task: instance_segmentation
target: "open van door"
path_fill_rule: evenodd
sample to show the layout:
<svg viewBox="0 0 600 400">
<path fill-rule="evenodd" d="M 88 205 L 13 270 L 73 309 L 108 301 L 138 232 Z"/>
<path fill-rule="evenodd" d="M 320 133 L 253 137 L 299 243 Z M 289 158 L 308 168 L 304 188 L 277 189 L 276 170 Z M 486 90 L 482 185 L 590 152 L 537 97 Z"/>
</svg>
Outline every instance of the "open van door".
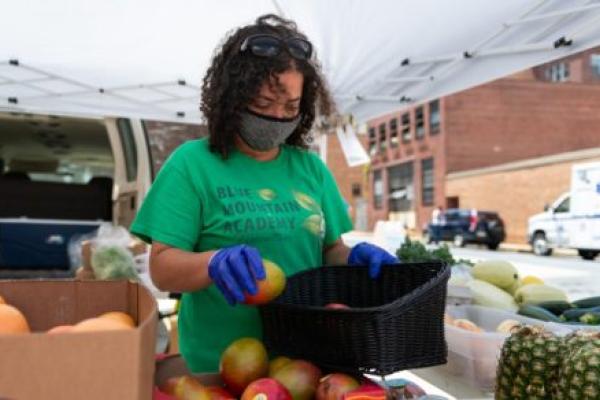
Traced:
<svg viewBox="0 0 600 400">
<path fill-rule="evenodd" d="M 133 220 L 151 184 L 153 172 L 148 147 L 148 139 L 142 121 L 137 119 L 117 118 L 109 118 L 106 122 L 115 162 L 113 197 L 113 223 L 128 228 Z"/>
</svg>

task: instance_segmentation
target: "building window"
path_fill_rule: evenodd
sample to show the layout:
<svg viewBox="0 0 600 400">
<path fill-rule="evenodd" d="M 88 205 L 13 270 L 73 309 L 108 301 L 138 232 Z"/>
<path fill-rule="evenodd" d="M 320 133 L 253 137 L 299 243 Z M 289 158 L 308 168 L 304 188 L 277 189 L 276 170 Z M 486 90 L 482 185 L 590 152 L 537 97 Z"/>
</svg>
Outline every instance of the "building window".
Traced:
<svg viewBox="0 0 600 400">
<path fill-rule="evenodd" d="M 439 100 L 435 100 L 429 103 L 429 116 L 430 134 L 433 135 L 438 133 L 440 129 L 440 117 Z"/>
<path fill-rule="evenodd" d="M 386 129 L 386 125 L 387 124 L 383 123 L 379 125 L 379 148 L 381 152 L 385 152 L 387 148 L 387 140 Z"/>
<path fill-rule="evenodd" d="M 458 196 L 450 196 L 452 197 L 447 197 L 446 202 L 446 206 L 448 209 L 453 208 L 459 208 L 460 206 L 460 200 Z"/>
<path fill-rule="evenodd" d="M 362 193 L 362 188 L 360 183 L 354 183 L 353 182 L 351 191 L 352 193 L 352 197 L 361 197 Z"/>
<path fill-rule="evenodd" d="M 377 141 L 376 135 L 374 127 L 370 127 L 368 131 L 369 154 L 371 156 L 372 156 L 376 153 Z"/>
<path fill-rule="evenodd" d="M 412 210 L 413 206 L 414 191 L 413 186 L 413 174 L 414 170 L 413 166 L 413 162 L 408 162 L 388 168 L 388 179 L 389 201 L 390 211 L 400 212 Z"/>
<path fill-rule="evenodd" d="M 401 116 L 401 120 L 402 138 L 403 142 L 407 142 L 411 140 L 410 114 L 406 113 Z"/>
<path fill-rule="evenodd" d="M 434 204 L 434 158 L 429 158 L 421 161 L 422 181 L 422 204 L 425 206 L 430 206 Z"/>
<path fill-rule="evenodd" d="M 416 139 L 421 139 L 423 138 L 425 133 L 424 122 L 424 114 L 423 107 L 421 106 L 416 109 L 415 114 L 415 122 L 416 128 L 415 135 Z"/>
<path fill-rule="evenodd" d="M 383 198 L 384 190 L 383 183 L 382 170 L 376 170 L 373 174 L 373 200 L 375 209 L 381 209 L 383 205 Z"/>
<path fill-rule="evenodd" d="M 393 147 L 397 147 L 399 143 L 398 133 L 397 120 L 396 118 L 392 118 L 389 123 L 390 135 L 390 146 Z"/>
<path fill-rule="evenodd" d="M 546 79 L 555 82 L 561 82 L 568 81 L 570 73 L 569 62 L 559 62 L 551 65 L 545 70 L 545 75 Z"/>
<path fill-rule="evenodd" d="M 590 63 L 592 70 L 593 73 L 595 77 L 600 78 L 600 54 L 592 54 L 590 57 Z"/>
<path fill-rule="evenodd" d="M 562 82 L 563 81 L 568 81 L 569 75 L 570 77 L 570 67 L 569 63 L 565 62 L 561 62 L 563 63 L 559 63 L 559 76 Z"/>
</svg>

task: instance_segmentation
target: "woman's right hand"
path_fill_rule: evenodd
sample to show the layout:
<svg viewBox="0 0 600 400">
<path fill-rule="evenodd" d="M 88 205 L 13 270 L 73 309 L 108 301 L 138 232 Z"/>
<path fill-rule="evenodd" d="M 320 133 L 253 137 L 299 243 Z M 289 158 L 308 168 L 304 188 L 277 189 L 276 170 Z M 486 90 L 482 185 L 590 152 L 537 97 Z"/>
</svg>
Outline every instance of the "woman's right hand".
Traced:
<svg viewBox="0 0 600 400">
<path fill-rule="evenodd" d="M 244 291 L 252 295 L 256 294 L 257 290 L 256 280 L 261 280 L 265 279 L 265 272 L 261 257 L 258 250 L 253 247 L 245 245 L 237 245 L 218 250 L 211 258 L 208 265 L 208 274 L 230 305 L 243 302 L 245 299 Z"/>
</svg>

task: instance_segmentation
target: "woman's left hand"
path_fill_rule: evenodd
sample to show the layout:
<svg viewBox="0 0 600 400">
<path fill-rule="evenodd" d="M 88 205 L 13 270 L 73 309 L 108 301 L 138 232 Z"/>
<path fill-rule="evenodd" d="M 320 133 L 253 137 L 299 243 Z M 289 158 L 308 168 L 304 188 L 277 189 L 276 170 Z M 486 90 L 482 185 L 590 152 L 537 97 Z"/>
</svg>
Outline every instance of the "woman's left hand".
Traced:
<svg viewBox="0 0 600 400">
<path fill-rule="evenodd" d="M 374 279 L 378 277 L 382 265 L 398 263 L 399 259 L 378 246 L 366 242 L 362 242 L 352 247 L 348 259 L 348 264 L 353 265 L 364 264 L 368 265 L 369 271 L 369 276 Z"/>
</svg>

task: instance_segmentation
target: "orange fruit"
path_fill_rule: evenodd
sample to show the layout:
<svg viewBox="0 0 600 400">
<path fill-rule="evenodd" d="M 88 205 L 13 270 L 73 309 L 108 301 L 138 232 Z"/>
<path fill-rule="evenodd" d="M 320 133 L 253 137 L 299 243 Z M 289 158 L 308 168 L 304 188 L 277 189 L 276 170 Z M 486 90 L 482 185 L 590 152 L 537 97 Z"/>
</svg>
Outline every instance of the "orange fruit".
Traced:
<svg viewBox="0 0 600 400">
<path fill-rule="evenodd" d="M 109 318 L 89 318 L 78 323 L 73 327 L 72 332 L 87 332 L 108 331 L 127 330 L 131 329 L 131 327 L 122 322 Z"/>
<path fill-rule="evenodd" d="M 485 331 L 472 322 L 472 321 L 465 319 L 455 319 L 453 323 L 453 325 L 459 328 L 474 332 L 480 333 Z"/>
<path fill-rule="evenodd" d="M 73 329 L 73 325 L 59 325 L 50 329 L 45 333 L 50 334 L 70 333 Z"/>
<path fill-rule="evenodd" d="M 0 295 L 0 304 L 7 304 L 4 298 Z"/>
<path fill-rule="evenodd" d="M 121 322 L 133 328 L 134 327 L 136 326 L 134 321 L 132 317 L 128 314 L 123 312 L 115 311 L 113 312 L 108 312 L 103 314 L 98 317 L 101 318 L 106 318 Z"/>
<path fill-rule="evenodd" d="M 0 334 L 4 333 L 13 334 L 29 333 L 30 329 L 29 325 L 26 319 L 22 313 L 16 308 L 12 306 L 5 304 L 0 304 Z"/>
</svg>

